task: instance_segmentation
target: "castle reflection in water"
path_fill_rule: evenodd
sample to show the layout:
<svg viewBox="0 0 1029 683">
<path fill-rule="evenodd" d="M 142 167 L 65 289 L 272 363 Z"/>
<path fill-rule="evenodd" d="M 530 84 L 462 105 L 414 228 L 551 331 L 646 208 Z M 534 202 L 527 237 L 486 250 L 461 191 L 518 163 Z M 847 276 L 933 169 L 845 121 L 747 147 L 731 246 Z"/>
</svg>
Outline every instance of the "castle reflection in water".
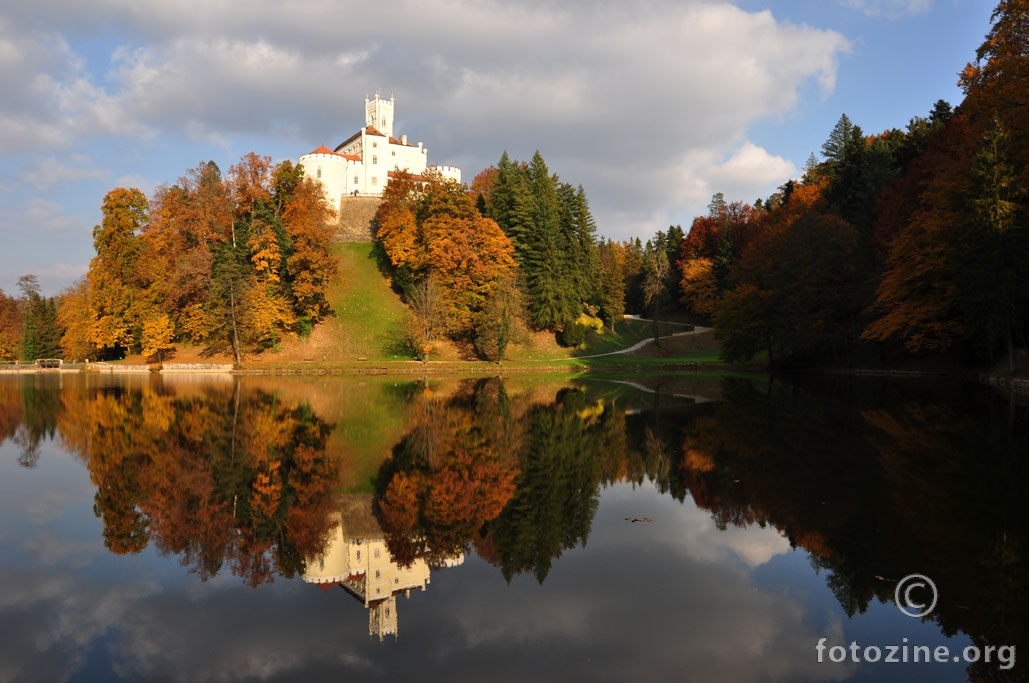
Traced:
<svg viewBox="0 0 1029 683">
<path fill-rule="evenodd" d="M 347 494 L 339 497 L 338 511 L 333 513 L 329 539 L 323 554 L 307 559 L 303 580 L 327 590 L 338 585 L 369 608 L 369 634 L 383 640 L 387 635 L 398 636 L 397 598 L 401 594 L 409 598 L 413 589 L 425 590 L 430 581 L 430 567 L 424 558 L 417 558 L 408 566 L 402 566 L 393 560 L 380 525 L 373 512 L 373 494 Z M 432 569 L 457 566 L 464 562 L 464 554 L 457 554 Z"/>
</svg>

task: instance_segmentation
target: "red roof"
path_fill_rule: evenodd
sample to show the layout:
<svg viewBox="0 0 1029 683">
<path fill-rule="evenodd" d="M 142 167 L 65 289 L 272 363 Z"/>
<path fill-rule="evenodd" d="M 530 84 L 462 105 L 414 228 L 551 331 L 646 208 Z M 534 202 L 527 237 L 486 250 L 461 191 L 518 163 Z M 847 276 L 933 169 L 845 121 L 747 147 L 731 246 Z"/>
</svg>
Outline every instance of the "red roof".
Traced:
<svg viewBox="0 0 1029 683">
<path fill-rule="evenodd" d="M 359 155 L 347 154 L 343 154 L 336 152 L 330 150 L 324 146 L 321 146 L 309 154 L 324 154 L 336 156 L 340 156 L 351 161 L 358 162 L 363 161 Z"/>
<path fill-rule="evenodd" d="M 373 135 L 382 137 L 386 137 L 385 135 L 372 126 L 368 126 L 365 130 L 367 135 Z"/>
<path fill-rule="evenodd" d="M 407 173 L 411 180 L 418 181 L 426 181 L 425 177 L 420 175 Z M 395 171 L 389 171 L 387 176 L 391 178 L 396 177 L 399 174 Z"/>
</svg>

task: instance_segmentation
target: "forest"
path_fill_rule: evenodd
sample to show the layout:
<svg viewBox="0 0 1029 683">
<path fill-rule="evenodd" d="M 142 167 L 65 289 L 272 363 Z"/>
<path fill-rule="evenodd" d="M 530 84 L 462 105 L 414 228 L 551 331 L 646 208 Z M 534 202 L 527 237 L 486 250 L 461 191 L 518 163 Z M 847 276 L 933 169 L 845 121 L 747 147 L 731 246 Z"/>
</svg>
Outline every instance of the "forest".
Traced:
<svg viewBox="0 0 1029 683">
<path fill-rule="evenodd" d="M 20 279 L 21 298 L 0 295 L 0 359 L 64 358 L 70 360 L 121 358 L 132 352 L 158 360 L 177 343 L 195 344 L 210 352 L 230 353 L 238 364 L 244 353 L 276 347 L 285 334 L 306 334 L 330 312 L 327 287 L 340 277 L 338 259 L 331 250 L 333 212 L 326 206 L 320 187 L 289 160 L 273 166 L 270 158 L 248 153 L 224 175 L 213 161 L 189 170 L 175 185 L 159 187 L 150 200 L 138 189 L 115 188 L 103 198 L 101 224 L 92 229 L 96 252 L 85 277 L 56 298 L 42 298 L 34 275 Z"/>
<path fill-rule="evenodd" d="M 1017 368 L 1016 350 L 1026 347 L 1029 298 L 1029 149 L 1024 131 L 1029 129 L 1029 6 L 1022 0 L 1003 0 L 994 9 L 991 30 L 958 79 L 965 98 L 956 107 L 942 100 L 901 128 L 867 134 L 844 113 L 798 179 L 788 179 L 770 196 L 749 204 L 717 195 L 687 230 L 673 225 L 645 241 L 600 239 L 584 187 L 560 180 L 538 152 L 526 163 L 506 154 L 466 186 L 429 173 L 415 177 L 399 171 L 386 187 L 374 224 L 378 261 L 411 311 L 402 340 L 412 356 L 426 361 L 444 339 L 466 344 L 478 357 L 501 362 L 520 331 L 550 331 L 563 346 L 574 347 L 628 313 L 676 317 L 714 325 L 724 361 L 786 366 L 885 366 L 929 359 L 937 365 Z M 202 164 L 148 200 L 139 190 L 117 188 L 104 197 L 102 223 L 93 230 L 96 253 L 85 279 L 55 298 L 44 298 L 33 275 L 22 277 L 17 298 L 0 292 L 0 359 L 107 359 L 138 352 L 156 361 L 177 344 L 191 344 L 235 357 L 277 348 L 286 337 L 306 335 L 332 311 L 327 292 L 341 274 L 330 242 L 334 214 L 302 167 L 250 153 L 224 176 L 213 162 Z"/>
<path fill-rule="evenodd" d="M 727 361 L 747 360 L 764 355 L 769 364 L 881 365 L 930 356 L 952 365 L 994 366 L 1003 360 L 1008 371 L 1016 370 L 1015 348 L 1024 347 L 1029 297 L 1029 147 L 1024 133 L 1029 127 L 1029 4 L 1007 0 L 996 5 L 989 34 L 958 79 L 965 99 L 955 108 L 939 100 L 926 117 L 913 117 L 904 131 L 893 129 L 868 136 L 844 114 L 821 149 L 824 159 L 811 158 L 800 181 L 787 181 L 774 196 L 754 204 L 726 203 L 717 195 L 707 215 L 694 220 L 678 259 L 681 299 L 690 310 L 713 319 Z"/>
</svg>

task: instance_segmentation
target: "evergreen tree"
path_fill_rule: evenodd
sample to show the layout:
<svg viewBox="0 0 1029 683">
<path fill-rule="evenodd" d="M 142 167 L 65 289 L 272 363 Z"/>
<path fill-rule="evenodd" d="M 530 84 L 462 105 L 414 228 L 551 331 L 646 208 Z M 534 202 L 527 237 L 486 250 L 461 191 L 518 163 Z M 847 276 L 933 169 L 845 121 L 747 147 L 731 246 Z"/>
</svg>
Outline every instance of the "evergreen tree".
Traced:
<svg viewBox="0 0 1029 683">
<path fill-rule="evenodd" d="M 1021 325 L 1021 314 L 1029 297 L 1029 265 L 1029 231 L 1023 219 L 1025 190 L 1019 183 L 1016 169 L 1008 159 L 1009 136 L 998 115 L 994 115 L 990 126 L 983 135 L 971 169 L 973 188 L 969 202 L 973 217 L 974 238 L 963 253 L 965 263 L 960 272 L 962 288 L 965 292 L 966 313 L 971 323 L 971 329 L 995 344 L 999 340 L 1006 347 L 1009 371 L 1015 372 L 1014 338 Z"/>
<path fill-rule="evenodd" d="M 617 256 L 615 245 L 609 240 L 600 244 L 598 252 L 599 276 L 598 280 L 600 313 L 603 319 L 610 327 L 613 333 L 615 329 L 615 322 L 621 319 L 625 310 L 625 286 L 622 268 Z"/>
</svg>

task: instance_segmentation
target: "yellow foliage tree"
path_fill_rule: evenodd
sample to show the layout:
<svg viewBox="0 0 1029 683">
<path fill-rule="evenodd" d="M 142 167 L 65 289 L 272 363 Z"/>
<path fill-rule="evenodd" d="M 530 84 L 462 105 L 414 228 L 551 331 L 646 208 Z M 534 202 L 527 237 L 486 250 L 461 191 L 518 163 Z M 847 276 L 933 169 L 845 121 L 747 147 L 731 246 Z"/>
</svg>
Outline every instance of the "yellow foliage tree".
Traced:
<svg viewBox="0 0 1029 683">
<path fill-rule="evenodd" d="M 174 328 L 168 315 L 162 314 L 157 317 L 145 322 L 142 329 L 142 353 L 148 357 L 157 357 L 158 361 L 162 360 L 163 352 L 171 348 L 174 340 Z"/>
<path fill-rule="evenodd" d="M 699 258 L 690 258 L 680 262 L 682 275 L 681 283 L 682 299 L 695 313 L 702 315 L 713 315 L 717 309 L 718 299 L 718 291 L 717 280 L 714 273 L 712 259 L 701 257 Z"/>
</svg>

